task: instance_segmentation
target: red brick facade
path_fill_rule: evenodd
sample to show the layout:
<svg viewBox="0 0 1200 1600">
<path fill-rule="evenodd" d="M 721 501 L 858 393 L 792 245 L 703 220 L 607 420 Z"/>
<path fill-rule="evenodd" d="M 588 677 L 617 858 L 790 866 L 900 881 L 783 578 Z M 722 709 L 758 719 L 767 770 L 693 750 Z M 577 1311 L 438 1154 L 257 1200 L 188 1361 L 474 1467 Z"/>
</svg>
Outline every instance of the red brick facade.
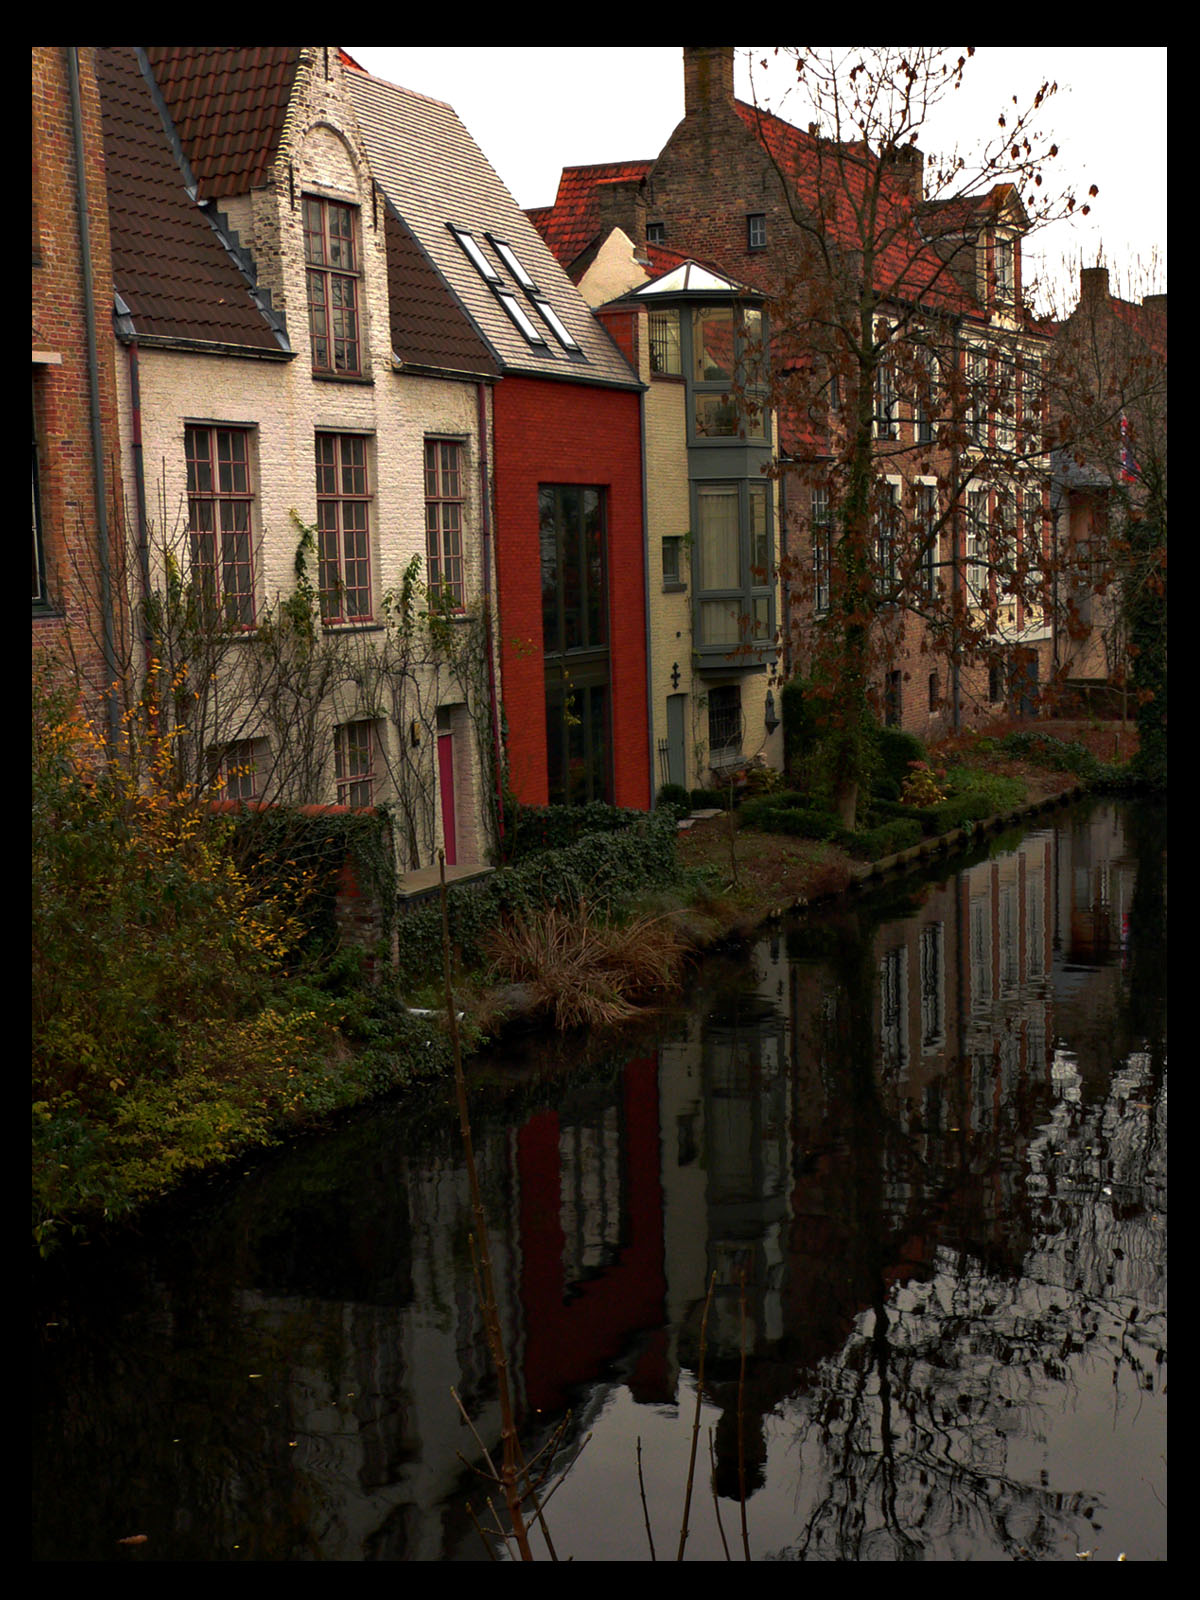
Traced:
<svg viewBox="0 0 1200 1600">
<path fill-rule="evenodd" d="M 121 656 L 122 551 L 112 270 L 100 114 L 92 49 L 48 46 L 32 50 L 33 257 L 32 294 L 34 485 L 35 496 L 33 638 L 34 663 L 70 644 L 92 693 L 101 694 Z M 98 476 L 93 441 L 93 400 L 86 313 L 85 266 L 80 233 L 76 138 L 71 89 L 71 59 L 77 59 L 95 334 L 102 466 Z M 113 655 L 105 661 L 106 604 L 101 579 L 101 543 L 106 539 L 110 558 Z"/>
<path fill-rule="evenodd" d="M 538 491 L 541 484 L 597 485 L 605 490 L 611 690 L 612 799 L 618 805 L 646 810 L 650 804 L 646 676 L 646 627 L 639 393 L 509 376 L 497 386 L 495 397 L 496 530 L 500 647 L 508 736 L 507 755 L 511 784 L 518 799 L 525 804 L 546 804 L 548 789 Z"/>
</svg>

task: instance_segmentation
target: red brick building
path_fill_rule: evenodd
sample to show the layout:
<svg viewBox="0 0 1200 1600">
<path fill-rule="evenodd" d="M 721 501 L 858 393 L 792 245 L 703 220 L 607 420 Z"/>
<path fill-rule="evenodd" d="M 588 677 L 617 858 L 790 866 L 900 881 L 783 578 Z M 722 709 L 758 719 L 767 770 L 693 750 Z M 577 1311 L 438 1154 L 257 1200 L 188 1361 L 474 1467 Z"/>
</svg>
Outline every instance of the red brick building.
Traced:
<svg viewBox="0 0 1200 1600">
<path fill-rule="evenodd" d="M 120 600 L 122 585 L 121 486 L 117 440 L 113 284 L 100 113 L 93 48 L 42 46 L 32 50 L 32 271 L 33 553 L 32 620 L 34 663 L 71 654 L 80 668 L 92 713 L 108 699 L 110 716 L 116 717 L 116 698 L 105 693 L 119 675 L 126 624 Z"/>
<path fill-rule="evenodd" d="M 530 211 L 531 219 L 572 277 L 580 282 L 615 226 L 639 247 L 678 249 L 764 295 L 772 329 L 771 360 L 790 390 L 779 403 L 779 467 L 786 469 L 779 549 L 790 589 L 783 643 L 790 671 L 805 673 L 830 604 L 829 573 L 837 557 L 838 511 L 831 472 L 850 411 L 847 371 L 833 378 L 845 345 L 810 340 L 821 319 L 804 313 L 805 284 L 818 281 L 822 251 L 808 248 L 792 207 L 819 227 L 832 260 L 833 294 L 846 294 L 867 239 L 862 218 L 870 215 L 878 360 L 873 427 L 875 472 L 870 543 L 881 604 L 872 694 L 881 718 L 924 737 L 1027 701 L 1051 672 L 1051 633 L 1044 593 L 1026 576 L 1049 552 L 1048 462 L 1041 458 L 1043 337 L 1033 327 L 1022 298 L 1021 239 L 1028 220 L 1011 184 L 947 203 L 926 193 L 923 155 L 913 147 L 886 161 L 864 143 L 840 145 L 735 98 L 733 47 L 683 47 L 685 115 L 654 159 L 565 169 L 554 206 Z M 918 346 L 929 349 L 935 369 L 922 389 L 913 379 Z M 954 624 L 926 628 L 921 613 L 935 609 Z"/>
</svg>

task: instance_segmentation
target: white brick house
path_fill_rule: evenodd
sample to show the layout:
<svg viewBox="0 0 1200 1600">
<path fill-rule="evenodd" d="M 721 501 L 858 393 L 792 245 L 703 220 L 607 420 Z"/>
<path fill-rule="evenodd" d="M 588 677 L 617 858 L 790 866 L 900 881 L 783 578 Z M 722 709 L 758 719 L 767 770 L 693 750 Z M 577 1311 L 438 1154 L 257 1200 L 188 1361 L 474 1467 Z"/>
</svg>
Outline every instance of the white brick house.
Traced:
<svg viewBox="0 0 1200 1600">
<path fill-rule="evenodd" d="M 400 871 L 431 866 L 440 847 L 460 866 L 487 859 L 496 747 L 496 674 L 482 620 L 494 583 L 486 535 L 490 524 L 491 388 L 499 370 L 491 352 L 373 178 L 334 47 L 158 48 L 98 51 L 116 284 L 121 436 L 129 536 L 152 591 L 162 585 L 168 547 L 191 579 L 201 578 L 244 636 L 226 641 L 192 733 L 231 797 L 310 804 L 393 805 Z M 289 721 L 245 664 L 261 651 L 279 607 L 305 581 L 312 586 L 320 647 L 335 669 L 295 680 L 321 692 Z M 428 649 L 424 590 L 413 610 L 421 642 L 406 648 L 397 618 L 406 577 L 437 591 L 440 648 Z"/>
</svg>

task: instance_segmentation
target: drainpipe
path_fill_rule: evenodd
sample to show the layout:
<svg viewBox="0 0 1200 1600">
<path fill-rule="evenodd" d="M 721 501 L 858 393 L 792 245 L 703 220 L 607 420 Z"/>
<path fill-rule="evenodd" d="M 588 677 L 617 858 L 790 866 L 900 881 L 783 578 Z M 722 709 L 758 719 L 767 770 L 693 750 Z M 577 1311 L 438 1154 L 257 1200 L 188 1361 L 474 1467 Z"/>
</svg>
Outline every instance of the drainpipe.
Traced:
<svg viewBox="0 0 1200 1600">
<path fill-rule="evenodd" d="M 137 341 L 131 340 L 128 347 L 132 444 L 137 510 L 137 547 L 143 599 L 143 640 L 147 675 L 149 674 L 151 655 L 151 642 L 147 613 L 151 587 L 142 426 L 139 355 Z"/>
<path fill-rule="evenodd" d="M 486 385 L 481 381 L 476 384 L 482 517 L 485 644 L 487 659 L 489 702 L 492 733 L 497 809 L 498 841 L 504 838 L 504 814 L 499 711 L 493 645 L 492 617 L 491 548 L 491 528 L 486 417 Z"/>
<path fill-rule="evenodd" d="M 116 753 L 120 721 L 116 692 L 117 671 L 111 571 L 98 374 L 98 351 L 94 301 L 94 282 L 90 248 L 89 217 L 83 137 L 78 49 L 66 47 L 76 174 L 78 220 L 88 356 L 92 447 L 96 501 L 97 537 L 101 598 L 104 664 L 108 681 L 105 692 L 108 718 L 110 756 Z"/>
<path fill-rule="evenodd" d="M 650 577 L 651 565 L 649 544 L 648 499 L 646 463 L 646 391 L 644 387 L 639 395 L 641 500 L 643 527 L 645 638 L 645 666 L 649 763 L 649 802 L 651 812 L 656 808 L 656 791 L 654 696 L 650 592 Z"/>
</svg>

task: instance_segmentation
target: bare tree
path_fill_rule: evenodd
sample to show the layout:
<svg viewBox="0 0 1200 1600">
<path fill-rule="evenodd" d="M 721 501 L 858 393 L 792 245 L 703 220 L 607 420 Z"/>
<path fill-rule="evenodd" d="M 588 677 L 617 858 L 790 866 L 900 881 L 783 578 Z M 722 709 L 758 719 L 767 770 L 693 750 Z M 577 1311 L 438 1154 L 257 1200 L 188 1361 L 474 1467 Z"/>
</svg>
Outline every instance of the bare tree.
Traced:
<svg viewBox="0 0 1200 1600">
<path fill-rule="evenodd" d="M 842 821 L 851 826 L 869 767 L 870 713 L 886 706 L 888 673 L 910 672 L 919 655 L 944 664 L 951 722 L 994 669 L 1036 654 L 1048 591 L 1048 463 L 1043 432 L 1045 335 L 1030 312 L 1019 247 L 1031 230 L 1075 208 L 1073 195 L 1050 196 L 1043 175 L 1057 148 L 1039 124 L 1056 86 L 1044 83 L 1028 106 L 1008 105 L 975 155 L 926 160 L 918 144 L 939 101 L 962 90 L 970 53 L 888 47 L 841 54 L 804 48 L 793 51 L 798 90 L 814 117 L 804 133 L 760 112 L 757 135 L 780 181 L 793 234 L 788 272 L 772 298 L 773 373 L 793 531 L 783 573 L 789 594 L 788 644 L 793 664 L 812 678 L 815 697 L 824 703 L 826 764 Z"/>
<path fill-rule="evenodd" d="M 1081 269 L 1079 302 L 1056 325 L 1048 381 L 1055 466 L 1055 503 L 1057 664 L 1064 679 L 1095 677 L 1099 666 L 1134 710 L 1139 730 L 1139 770 L 1156 787 L 1165 783 L 1167 702 L 1167 296 L 1145 292 L 1156 275 L 1152 262 L 1131 271 L 1120 295 L 1112 292 L 1106 266 Z"/>
</svg>

